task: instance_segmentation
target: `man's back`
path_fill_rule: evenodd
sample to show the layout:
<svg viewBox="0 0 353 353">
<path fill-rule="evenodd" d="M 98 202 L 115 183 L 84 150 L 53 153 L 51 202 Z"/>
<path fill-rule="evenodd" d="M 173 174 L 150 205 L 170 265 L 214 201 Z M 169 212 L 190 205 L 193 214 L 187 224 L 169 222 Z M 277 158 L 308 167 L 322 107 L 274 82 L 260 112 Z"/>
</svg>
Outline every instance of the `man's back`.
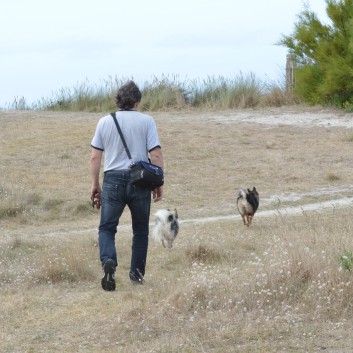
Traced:
<svg viewBox="0 0 353 353">
<path fill-rule="evenodd" d="M 141 160 L 148 161 L 148 152 L 159 146 L 160 146 L 156 125 L 152 117 L 134 110 L 127 111 L 117 111 L 116 116 L 117 120 L 121 129 L 134 162 Z M 127 155 L 111 114 L 101 118 L 98 123 L 95 135 L 90 146 L 104 151 L 104 171 L 126 169 L 130 166 L 130 161 Z"/>
</svg>

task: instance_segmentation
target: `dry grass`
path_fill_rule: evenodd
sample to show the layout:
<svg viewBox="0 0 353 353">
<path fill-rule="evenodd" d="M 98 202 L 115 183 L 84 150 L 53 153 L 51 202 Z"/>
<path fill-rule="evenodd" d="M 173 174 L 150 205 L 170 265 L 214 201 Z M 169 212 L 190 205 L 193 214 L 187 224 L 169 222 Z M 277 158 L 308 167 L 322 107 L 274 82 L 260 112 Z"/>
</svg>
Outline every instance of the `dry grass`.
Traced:
<svg viewBox="0 0 353 353">
<path fill-rule="evenodd" d="M 350 352 L 353 345 L 352 325 L 353 303 L 351 295 L 353 289 L 352 272 L 341 266 L 352 251 L 353 211 L 351 207 L 291 215 L 281 213 L 271 217 L 255 217 L 252 227 L 244 227 L 240 219 L 216 220 L 209 222 L 182 222 L 195 218 L 235 214 L 235 194 L 239 188 L 256 186 L 260 193 L 260 210 L 275 209 L 278 204 L 267 201 L 277 194 L 281 205 L 297 205 L 331 199 L 329 194 L 310 194 L 314 190 L 341 188 L 346 191 L 343 196 L 351 196 L 352 141 L 348 138 L 353 133 L 342 128 L 305 128 L 290 126 L 268 126 L 244 123 L 224 122 L 216 112 L 195 113 L 187 112 L 155 114 L 161 137 L 166 163 L 165 199 L 161 204 L 153 205 L 152 212 L 161 207 L 177 207 L 182 224 L 180 233 L 172 249 L 165 249 L 151 240 L 145 286 L 131 286 L 128 279 L 131 241 L 129 226 L 122 226 L 117 237 L 119 261 L 116 292 L 109 293 L 101 291 L 96 230 L 99 214 L 90 208 L 88 200 L 90 185 L 88 173 L 89 143 L 100 114 L 29 112 L 0 112 L 2 142 L 0 149 L 2 160 L 0 167 L 0 224 L 2 236 L 0 242 L 0 314 L 3 324 L 0 333 L 0 352 L 101 352 L 106 350 L 120 352 L 234 352 Z M 281 195 L 295 192 L 308 195 L 298 200 L 281 199 Z M 221 117 L 235 117 L 237 112 L 227 111 Z M 128 225 L 130 216 L 126 212 L 121 223 Z"/>
</svg>

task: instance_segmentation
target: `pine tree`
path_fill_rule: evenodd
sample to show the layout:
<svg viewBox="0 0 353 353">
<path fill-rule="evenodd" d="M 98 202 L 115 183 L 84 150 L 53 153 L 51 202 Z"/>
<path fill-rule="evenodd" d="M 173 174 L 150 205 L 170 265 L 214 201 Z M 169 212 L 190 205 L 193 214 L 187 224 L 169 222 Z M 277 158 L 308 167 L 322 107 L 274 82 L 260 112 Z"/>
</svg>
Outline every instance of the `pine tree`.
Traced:
<svg viewBox="0 0 353 353">
<path fill-rule="evenodd" d="M 282 36 L 278 44 L 286 47 L 297 57 L 297 65 L 295 71 L 295 91 L 297 95 L 307 102 L 314 104 L 334 104 L 340 107 L 353 107 L 353 0 L 326 0 L 326 12 L 330 21 L 330 24 L 322 24 L 315 13 L 310 10 L 307 5 L 298 16 L 298 21 L 295 25 L 293 34 L 289 36 Z"/>
</svg>

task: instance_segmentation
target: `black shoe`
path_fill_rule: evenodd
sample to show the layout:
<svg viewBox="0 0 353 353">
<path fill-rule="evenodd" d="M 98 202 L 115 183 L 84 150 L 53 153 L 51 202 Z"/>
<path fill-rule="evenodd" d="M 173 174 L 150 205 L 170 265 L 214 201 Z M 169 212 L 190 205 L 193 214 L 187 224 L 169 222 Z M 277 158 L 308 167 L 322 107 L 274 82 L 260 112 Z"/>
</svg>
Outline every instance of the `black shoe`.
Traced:
<svg viewBox="0 0 353 353">
<path fill-rule="evenodd" d="M 144 280 L 143 276 L 142 275 L 138 276 L 131 272 L 129 274 L 131 284 L 136 285 L 143 285 L 145 281 Z"/>
<path fill-rule="evenodd" d="M 116 287 L 115 278 L 115 273 L 116 267 L 114 262 L 112 259 L 108 259 L 103 266 L 104 273 L 103 277 L 101 281 L 102 288 L 106 291 L 115 291 Z"/>
</svg>

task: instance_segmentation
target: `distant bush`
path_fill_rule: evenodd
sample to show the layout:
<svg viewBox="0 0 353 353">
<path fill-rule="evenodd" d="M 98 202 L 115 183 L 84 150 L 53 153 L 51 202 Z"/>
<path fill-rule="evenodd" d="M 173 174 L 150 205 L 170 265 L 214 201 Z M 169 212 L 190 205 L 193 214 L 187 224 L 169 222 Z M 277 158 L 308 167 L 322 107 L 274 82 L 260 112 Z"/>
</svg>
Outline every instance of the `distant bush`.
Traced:
<svg viewBox="0 0 353 353">
<path fill-rule="evenodd" d="M 282 82 L 270 82 L 266 84 L 265 93 L 261 97 L 261 105 L 264 106 L 279 107 L 288 105 L 299 104 L 301 101 L 298 96 L 297 96 L 290 91 L 287 91 L 285 87 Z"/>
</svg>

